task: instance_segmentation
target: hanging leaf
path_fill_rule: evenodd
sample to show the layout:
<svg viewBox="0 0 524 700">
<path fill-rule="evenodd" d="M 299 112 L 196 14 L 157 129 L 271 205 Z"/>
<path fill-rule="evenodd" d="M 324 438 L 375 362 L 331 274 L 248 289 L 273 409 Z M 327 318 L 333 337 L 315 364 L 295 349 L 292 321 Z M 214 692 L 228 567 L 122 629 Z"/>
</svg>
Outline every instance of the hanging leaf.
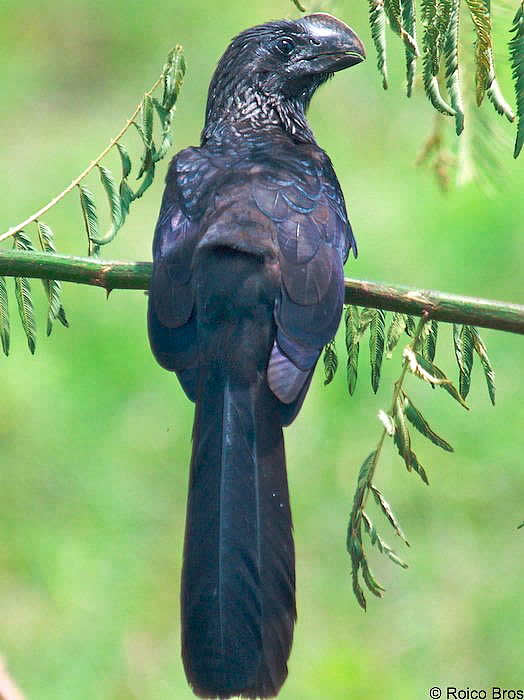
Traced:
<svg viewBox="0 0 524 700">
<path fill-rule="evenodd" d="M 410 315 L 405 315 L 406 326 L 405 331 L 408 336 L 409 337 L 413 337 L 416 327 L 416 322 L 414 317 Z"/>
<path fill-rule="evenodd" d="M 461 330 L 462 356 L 462 367 L 459 376 L 459 392 L 463 399 L 467 398 L 470 389 L 471 381 L 471 372 L 473 364 L 473 357 L 474 343 L 472 331 L 470 326 L 464 325 Z"/>
<path fill-rule="evenodd" d="M 446 441 L 434 432 L 420 412 L 414 405 L 408 396 L 402 391 L 402 401 L 404 414 L 408 420 L 418 431 L 432 442 L 446 451 L 453 452 L 453 447 Z"/>
<path fill-rule="evenodd" d="M 36 326 L 34 316 L 34 310 L 29 280 L 24 277 L 15 277 L 15 294 L 17 301 L 19 314 L 26 337 L 30 352 L 34 354 L 36 346 Z M 23 251 L 35 251 L 31 242 L 23 230 L 13 235 L 13 248 Z"/>
<path fill-rule="evenodd" d="M 411 443 L 408 428 L 405 421 L 403 407 L 399 397 L 395 403 L 394 414 L 395 431 L 394 440 L 400 455 L 404 460 L 407 470 L 411 471 L 412 466 L 411 459 Z"/>
<path fill-rule="evenodd" d="M 151 148 L 153 141 L 153 103 L 150 95 L 146 94 L 143 100 L 141 113 L 142 121 L 142 126 L 144 137 L 144 143 L 147 148 Z"/>
<path fill-rule="evenodd" d="M 464 371 L 463 350 L 463 343 L 461 331 L 462 327 L 458 324 L 453 323 L 453 336 L 454 350 L 457 363 L 459 369 L 459 373 Z"/>
<path fill-rule="evenodd" d="M 9 356 L 10 342 L 10 328 L 8 308 L 8 298 L 5 277 L 0 276 L 0 339 L 3 351 L 6 356 Z"/>
<path fill-rule="evenodd" d="M 154 157 L 155 162 L 162 159 L 172 144 L 171 133 L 171 126 L 174 109 L 169 110 L 165 109 L 161 103 L 155 98 L 153 98 L 153 103 L 159 118 L 161 126 L 161 139 L 160 146 L 157 150 Z"/>
<path fill-rule="evenodd" d="M 509 42 L 510 63 L 512 68 L 512 76 L 514 84 L 518 121 L 517 126 L 517 133 L 514 150 L 514 158 L 518 157 L 524 143 L 524 1 L 521 2 L 514 17 L 512 27 L 510 31 L 513 35 Z"/>
<path fill-rule="evenodd" d="M 92 241 L 99 246 L 107 244 L 113 240 L 121 226 L 123 222 L 121 203 L 121 198 L 112 174 L 109 169 L 99 164 L 98 167 L 101 181 L 107 196 L 110 208 L 111 220 L 111 228 L 104 236 L 100 237 L 91 238 Z"/>
<path fill-rule="evenodd" d="M 406 49 L 413 53 L 416 58 L 419 54 L 418 46 L 414 38 L 408 30 L 403 26 L 403 16 L 400 5 L 400 0 L 384 0 L 384 7 L 385 13 L 389 21 L 391 29 L 403 40 Z"/>
<path fill-rule="evenodd" d="M 488 356 L 487 349 L 479 334 L 478 330 L 474 327 L 470 327 L 474 345 L 474 349 L 480 360 L 484 371 L 489 395 L 492 404 L 495 405 L 495 375 L 490 361 Z"/>
<path fill-rule="evenodd" d="M 121 159 L 122 167 L 122 178 L 124 179 L 128 177 L 131 171 L 132 166 L 130 157 L 128 152 L 125 146 L 122 143 L 118 142 L 116 144 Z"/>
<path fill-rule="evenodd" d="M 325 375 L 325 379 L 324 384 L 326 385 L 330 383 L 333 379 L 337 370 L 338 366 L 338 360 L 336 352 L 335 343 L 333 339 L 332 341 L 325 346 L 323 359 L 324 363 Z"/>
<path fill-rule="evenodd" d="M 360 326 L 360 320 L 358 307 L 351 305 L 347 305 L 345 312 L 345 337 L 347 353 L 347 382 L 350 395 L 353 395 L 356 385 L 358 373 L 359 343 L 359 337 L 358 330 Z"/>
<path fill-rule="evenodd" d="M 78 185 L 80 196 L 80 200 L 86 231 L 88 237 L 89 249 L 90 254 L 96 252 L 96 248 L 93 244 L 93 240 L 99 237 L 99 227 L 95 204 L 92 193 L 83 185 Z"/>
<path fill-rule="evenodd" d="M 52 280 L 42 279 L 48 300 L 47 335 L 49 336 L 52 331 L 53 321 L 57 318 L 65 327 L 69 326 L 65 313 L 61 303 L 61 283 L 56 280 Z M 40 246 L 44 252 L 54 254 L 56 251 L 53 233 L 49 226 L 41 221 L 36 221 Z"/>
<path fill-rule="evenodd" d="M 164 91 L 162 101 L 163 107 L 170 111 L 175 104 L 182 86 L 186 69 L 186 65 L 181 45 L 176 47 L 169 53 L 167 62 L 164 68 Z"/>
<path fill-rule="evenodd" d="M 458 44 L 459 32 L 460 0 L 450 0 L 451 4 L 449 23 L 444 36 L 443 49 L 445 64 L 445 74 L 446 84 L 452 108 L 455 112 L 455 125 L 457 136 L 462 133 L 464 126 L 464 108 L 460 89 L 459 78 Z"/>
<path fill-rule="evenodd" d="M 379 385 L 383 355 L 385 336 L 385 312 L 381 309 L 376 309 L 370 324 L 370 337 L 369 341 L 371 372 L 371 382 L 374 393 L 376 393 Z"/>
<path fill-rule="evenodd" d="M 402 17 L 402 23 L 405 30 L 412 39 L 416 47 L 416 13 L 414 0 L 403 0 L 401 3 Z M 415 76 L 416 60 L 419 53 L 418 49 L 415 51 L 410 45 L 405 45 L 406 77 L 406 86 L 407 96 L 411 98 Z"/>
<path fill-rule="evenodd" d="M 404 542 L 408 546 L 410 546 L 390 505 L 386 500 L 378 488 L 371 486 L 371 490 L 377 504 L 381 509 L 387 519 L 397 534 Z"/>
<path fill-rule="evenodd" d="M 388 87 L 386 48 L 386 37 L 385 28 L 386 20 L 384 6 L 384 0 L 369 0 L 369 18 L 372 38 L 374 43 L 377 55 L 377 67 L 382 77 L 382 86 L 385 91 Z"/>
<path fill-rule="evenodd" d="M 417 457 L 411 448 L 411 441 L 407 425 L 405 419 L 403 402 L 400 395 L 396 401 L 394 414 L 395 428 L 394 442 L 400 454 L 404 461 L 408 471 L 414 470 L 426 485 L 430 484 L 425 470 L 419 462 Z"/>
<path fill-rule="evenodd" d="M 385 589 L 377 582 L 369 568 L 366 558 L 363 558 L 361 564 L 362 577 L 369 591 L 374 595 L 380 599 Z"/>
<path fill-rule="evenodd" d="M 476 99 L 478 107 L 482 103 L 485 91 L 489 88 L 490 84 L 491 53 L 491 22 L 489 9 L 484 0 L 466 0 L 469 9 L 476 33 L 475 50 L 475 59 L 476 71 L 475 75 L 476 91 Z"/>
<path fill-rule="evenodd" d="M 392 356 L 393 351 L 397 345 L 401 335 L 406 329 L 406 315 L 402 313 L 396 312 L 393 315 L 391 322 L 388 329 L 386 345 L 386 356 L 389 360 Z"/>
<path fill-rule="evenodd" d="M 366 531 L 370 537 L 372 545 L 377 547 L 379 551 L 387 556 L 395 563 L 405 569 L 407 569 L 408 565 L 398 557 L 398 556 L 394 551 L 379 535 L 371 520 L 369 518 L 366 513 L 363 513 L 363 520 Z"/>
<path fill-rule="evenodd" d="M 151 166 L 146 172 L 141 184 L 139 188 L 134 195 L 134 199 L 137 199 L 141 197 L 153 182 L 155 174 L 155 166 L 153 162 Z"/>
<path fill-rule="evenodd" d="M 128 214 L 131 203 L 135 198 L 135 194 L 134 193 L 128 184 L 126 179 L 122 179 L 120 183 L 119 189 L 120 203 L 121 205 L 122 223 L 124 222 Z"/>
<path fill-rule="evenodd" d="M 410 347 L 404 348 L 403 356 L 408 362 L 409 370 L 416 376 L 433 385 L 440 386 L 443 388 L 465 408 L 469 411 L 469 408 L 453 384 L 440 369 L 428 360 L 418 353 L 414 352 Z"/>
<path fill-rule="evenodd" d="M 423 81 L 426 94 L 432 104 L 437 111 L 450 116 L 455 116 L 455 112 L 445 101 L 441 96 L 437 78 L 439 71 L 440 60 L 439 49 L 439 42 L 441 18 L 437 12 L 437 3 L 432 0 L 422 0 L 421 7 L 424 29 L 422 42 L 423 50 Z"/>
<path fill-rule="evenodd" d="M 432 362 L 434 359 L 436 351 L 438 332 L 438 322 L 435 320 L 430 320 L 424 327 L 423 332 L 421 354 Z"/>
</svg>

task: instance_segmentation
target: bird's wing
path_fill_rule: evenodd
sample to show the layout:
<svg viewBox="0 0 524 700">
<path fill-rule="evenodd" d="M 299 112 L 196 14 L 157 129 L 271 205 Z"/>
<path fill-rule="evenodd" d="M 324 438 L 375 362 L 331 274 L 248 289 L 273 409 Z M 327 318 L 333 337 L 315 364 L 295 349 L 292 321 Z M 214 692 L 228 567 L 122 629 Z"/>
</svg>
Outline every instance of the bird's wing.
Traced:
<svg viewBox="0 0 524 700">
<path fill-rule="evenodd" d="M 276 226 L 281 276 L 281 291 L 275 310 L 277 333 L 268 368 L 269 386 L 283 403 L 294 404 L 291 419 L 296 415 L 310 380 L 311 374 L 323 346 L 334 337 L 340 318 L 344 298 L 343 265 L 351 247 L 356 254 L 356 246 L 347 217 L 343 197 L 331 164 L 323 152 L 316 152 L 314 157 L 287 159 L 286 167 L 263 172 L 253 180 L 252 195 L 257 206 Z"/>
<path fill-rule="evenodd" d="M 172 161 L 166 180 L 166 187 L 155 232 L 153 246 L 153 271 L 149 294 L 148 324 L 151 347 L 159 364 L 169 370 L 176 371 L 180 381 L 189 398 L 195 400 L 198 356 L 193 290 L 191 281 L 192 259 L 199 234 L 199 218 L 191 217 L 184 205 L 184 200 L 178 184 L 179 161 L 191 161 L 190 155 L 180 159 L 180 154 Z M 199 165 L 200 159 L 194 158 Z"/>
</svg>

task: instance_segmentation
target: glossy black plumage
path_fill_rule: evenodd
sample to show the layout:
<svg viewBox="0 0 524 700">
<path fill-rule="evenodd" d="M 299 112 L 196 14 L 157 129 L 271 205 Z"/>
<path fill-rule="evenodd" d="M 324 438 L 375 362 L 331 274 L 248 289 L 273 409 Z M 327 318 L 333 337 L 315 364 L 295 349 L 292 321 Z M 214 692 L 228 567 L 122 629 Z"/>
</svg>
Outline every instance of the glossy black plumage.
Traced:
<svg viewBox="0 0 524 700">
<path fill-rule="evenodd" d="M 304 116 L 313 92 L 333 72 L 363 60 L 363 46 L 348 27 L 328 15 L 312 15 L 297 21 L 275 22 L 248 30 L 235 39 L 224 55 L 211 82 L 201 147 L 180 151 L 170 165 L 153 247 L 154 263 L 148 314 L 150 343 L 160 365 L 176 372 L 188 397 L 196 403 L 182 580 L 182 653 L 188 681 L 201 697 L 268 697 L 276 695 L 286 677 L 295 619 L 294 556 L 282 428 L 294 419 L 301 406 L 322 347 L 333 337 L 339 322 L 343 300 L 343 264 L 351 248 L 356 249 L 339 184 L 328 156 L 317 146 Z M 294 59 L 286 42 L 294 45 Z"/>
</svg>

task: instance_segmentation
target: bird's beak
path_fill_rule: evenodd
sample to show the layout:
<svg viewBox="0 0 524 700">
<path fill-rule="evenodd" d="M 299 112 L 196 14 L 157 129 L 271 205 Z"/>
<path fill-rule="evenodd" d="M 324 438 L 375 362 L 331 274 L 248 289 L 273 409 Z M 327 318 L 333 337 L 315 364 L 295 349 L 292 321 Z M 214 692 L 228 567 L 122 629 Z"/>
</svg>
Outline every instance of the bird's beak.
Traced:
<svg viewBox="0 0 524 700">
<path fill-rule="evenodd" d="M 312 41 L 307 57 L 315 73 L 336 72 L 364 61 L 366 56 L 363 44 L 357 35 L 347 24 L 328 14 L 322 13 L 317 13 L 302 18 L 300 21 L 306 25 L 308 34 Z"/>
</svg>

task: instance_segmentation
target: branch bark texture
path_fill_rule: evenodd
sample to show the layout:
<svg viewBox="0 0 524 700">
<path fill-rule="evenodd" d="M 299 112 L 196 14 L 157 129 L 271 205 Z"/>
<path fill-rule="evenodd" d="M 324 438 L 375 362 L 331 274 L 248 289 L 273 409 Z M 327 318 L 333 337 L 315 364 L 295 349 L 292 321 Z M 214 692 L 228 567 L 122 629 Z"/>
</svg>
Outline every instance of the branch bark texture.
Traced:
<svg viewBox="0 0 524 700">
<path fill-rule="evenodd" d="M 432 319 L 524 334 L 524 305 L 445 293 L 440 291 L 415 289 L 403 286 L 345 278 L 345 303 L 421 316 L 426 311 Z M 114 289 L 148 289 L 152 268 L 152 262 L 105 261 L 94 258 L 85 258 L 54 254 L 16 251 L 1 251 L 0 256 L 0 275 L 48 279 L 98 286 L 110 291 Z"/>
</svg>

